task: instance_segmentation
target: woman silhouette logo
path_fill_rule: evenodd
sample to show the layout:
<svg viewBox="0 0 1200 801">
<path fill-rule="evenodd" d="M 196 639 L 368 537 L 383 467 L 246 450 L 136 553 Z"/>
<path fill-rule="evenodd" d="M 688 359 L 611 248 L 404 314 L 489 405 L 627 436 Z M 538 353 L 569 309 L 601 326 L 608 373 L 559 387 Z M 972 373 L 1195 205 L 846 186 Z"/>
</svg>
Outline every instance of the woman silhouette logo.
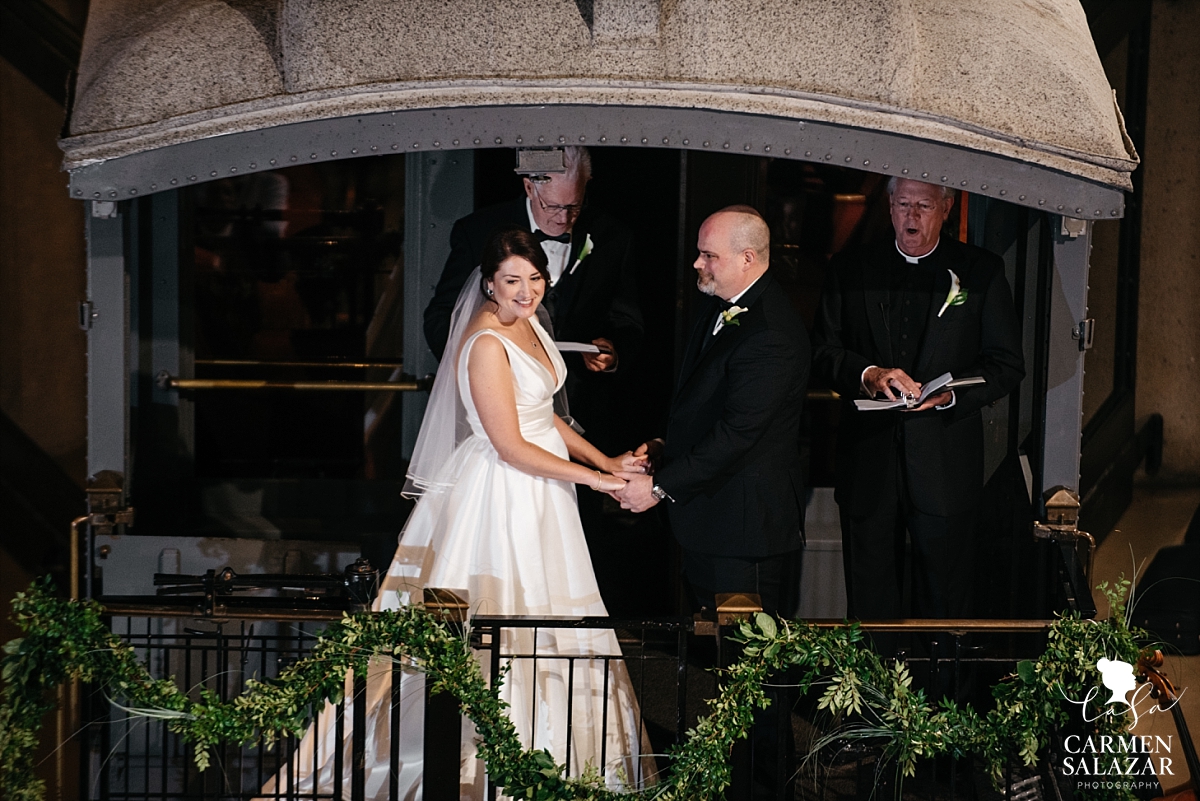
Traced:
<svg viewBox="0 0 1200 801">
<path fill-rule="evenodd" d="M 1101 674 L 1103 685 L 1113 693 L 1106 704 L 1119 703 L 1125 703 L 1129 705 L 1126 699 L 1126 694 L 1137 687 L 1132 664 L 1119 660 L 1110 660 L 1106 658 L 1100 658 L 1097 663 L 1097 667 Z"/>
</svg>

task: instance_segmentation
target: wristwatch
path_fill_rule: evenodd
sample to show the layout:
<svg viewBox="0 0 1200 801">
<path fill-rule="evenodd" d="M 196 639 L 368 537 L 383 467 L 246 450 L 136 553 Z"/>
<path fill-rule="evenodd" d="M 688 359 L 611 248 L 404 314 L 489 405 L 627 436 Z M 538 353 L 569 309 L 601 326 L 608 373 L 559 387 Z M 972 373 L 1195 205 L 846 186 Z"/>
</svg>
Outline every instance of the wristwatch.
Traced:
<svg viewBox="0 0 1200 801">
<path fill-rule="evenodd" d="M 656 500 L 661 501 L 666 500 L 674 503 L 674 499 L 668 494 L 664 488 L 657 484 L 654 484 L 651 490 L 651 493 Z"/>
</svg>

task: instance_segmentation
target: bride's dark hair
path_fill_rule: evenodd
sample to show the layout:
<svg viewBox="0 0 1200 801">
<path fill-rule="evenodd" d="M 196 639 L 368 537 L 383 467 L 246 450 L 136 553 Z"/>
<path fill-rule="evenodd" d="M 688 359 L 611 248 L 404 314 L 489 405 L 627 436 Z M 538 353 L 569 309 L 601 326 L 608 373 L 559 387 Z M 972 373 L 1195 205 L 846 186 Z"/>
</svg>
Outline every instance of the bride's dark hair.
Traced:
<svg viewBox="0 0 1200 801">
<path fill-rule="evenodd" d="M 492 300 L 487 293 L 487 282 L 492 280 L 501 263 L 511 257 L 515 256 L 530 262 L 542 276 L 548 287 L 550 280 L 547 257 L 536 237 L 528 231 L 516 225 L 510 225 L 498 229 L 492 234 L 484 248 L 480 268 L 480 290 L 486 300 Z"/>
</svg>

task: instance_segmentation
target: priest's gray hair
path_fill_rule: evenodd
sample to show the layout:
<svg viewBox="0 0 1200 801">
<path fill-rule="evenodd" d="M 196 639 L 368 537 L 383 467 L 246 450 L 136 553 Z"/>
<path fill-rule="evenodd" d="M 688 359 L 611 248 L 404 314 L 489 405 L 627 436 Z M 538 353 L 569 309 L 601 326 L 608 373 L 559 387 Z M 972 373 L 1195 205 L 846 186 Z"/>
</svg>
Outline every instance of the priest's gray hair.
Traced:
<svg viewBox="0 0 1200 801">
<path fill-rule="evenodd" d="M 904 179 L 907 180 L 913 180 L 919 183 L 927 183 L 938 187 L 941 191 L 942 199 L 956 197 L 957 191 L 953 188 L 945 185 L 933 184 L 931 182 L 917 181 L 914 179 Z M 889 196 L 894 195 L 899 180 L 899 176 L 891 176 L 887 182 L 886 191 Z"/>
</svg>

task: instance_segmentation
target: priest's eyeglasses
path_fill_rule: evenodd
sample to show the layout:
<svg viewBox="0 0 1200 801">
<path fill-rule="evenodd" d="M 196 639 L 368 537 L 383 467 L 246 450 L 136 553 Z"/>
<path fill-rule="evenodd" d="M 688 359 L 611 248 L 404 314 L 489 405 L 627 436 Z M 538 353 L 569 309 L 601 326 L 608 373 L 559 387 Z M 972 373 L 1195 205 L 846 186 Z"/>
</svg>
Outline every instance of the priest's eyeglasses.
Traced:
<svg viewBox="0 0 1200 801">
<path fill-rule="evenodd" d="M 894 201 L 896 207 L 903 212 L 915 211 L 921 214 L 929 214 L 934 212 L 938 208 L 938 204 L 925 200 L 921 200 L 914 203 L 903 199 Z"/>
</svg>

